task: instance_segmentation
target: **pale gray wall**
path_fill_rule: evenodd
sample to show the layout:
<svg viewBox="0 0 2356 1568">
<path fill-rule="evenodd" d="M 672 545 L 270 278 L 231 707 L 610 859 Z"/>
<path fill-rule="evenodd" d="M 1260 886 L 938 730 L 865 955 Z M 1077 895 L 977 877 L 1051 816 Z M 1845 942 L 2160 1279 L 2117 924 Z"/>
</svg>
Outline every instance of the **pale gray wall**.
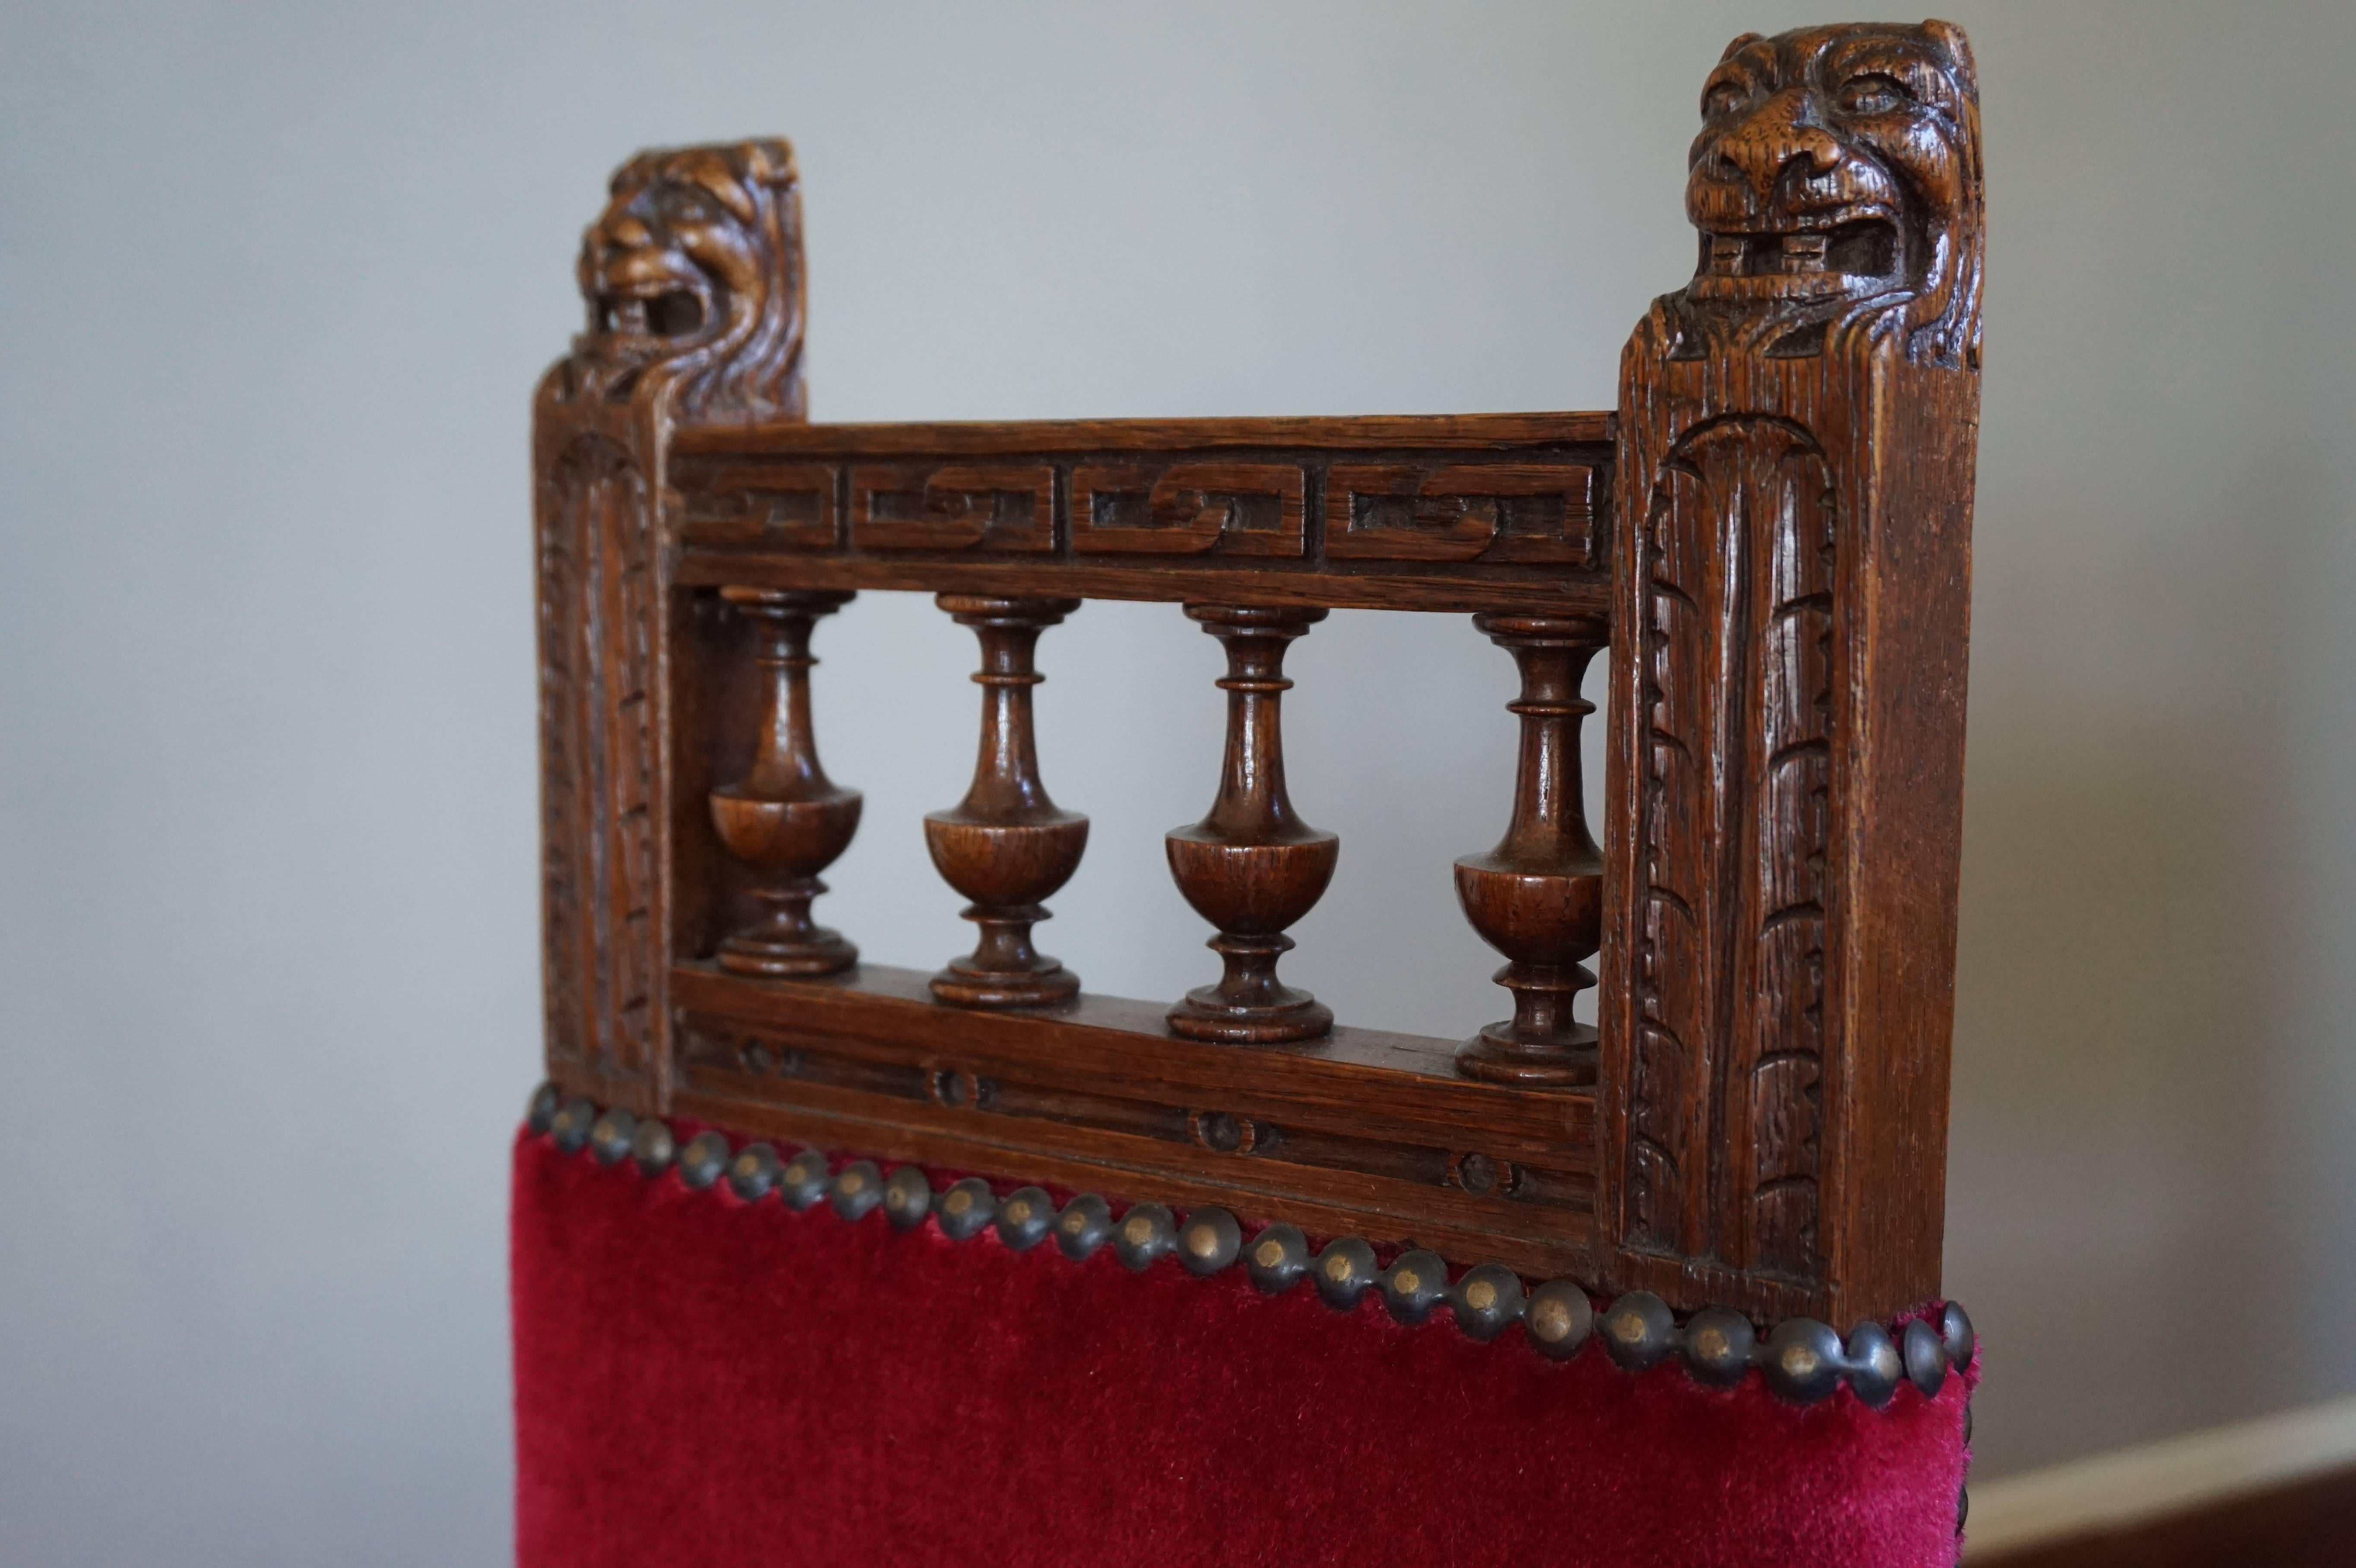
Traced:
<svg viewBox="0 0 2356 1568">
<path fill-rule="evenodd" d="M 1690 269 L 1678 188 L 1698 82 L 1728 35 L 1820 17 L 1780 4 L 1061 7 L 740 5 L 25 5 L 0 19 L 0 1560 L 13 1564 L 496 1563 L 507 1550 L 504 1141 L 537 1073 L 533 709 L 525 464 L 528 389 L 575 325 L 571 254 L 611 164 L 637 145 L 782 131 L 802 153 L 812 259 L 812 403 L 822 419 L 1608 407 L 1619 345 L 1648 300 Z M 2339 1317 L 2356 1296 L 2356 1066 L 2342 1023 L 2356 1002 L 2356 663 L 2351 210 L 2347 6 L 1956 5 L 1983 63 L 1992 230 L 1949 1285 L 1976 1307 L 1995 1357 L 1979 1423 L 1982 1474 L 2356 1388 Z M 1498 1010 L 1488 956 L 1452 912 L 1443 867 L 1503 825 L 1508 664 L 1455 620 L 1339 614 L 1296 656 L 1295 795 L 1352 848 L 1292 966 L 1351 1018 L 1451 1033 Z M 1169 608 L 1096 604 L 1046 640 L 1042 740 L 1050 785 L 1097 820 L 1090 857 L 1044 934 L 1098 988 L 1165 997 L 1211 964 L 1161 864 L 1160 830 L 1199 814 L 1215 783 L 1215 649 Z M 820 727 L 830 766 L 870 799 L 830 910 L 878 958 L 931 965 L 966 938 L 915 832 L 971 766 L 970 639 L 918 600 L 873 595 L 821 633 Z"/>
</svg>

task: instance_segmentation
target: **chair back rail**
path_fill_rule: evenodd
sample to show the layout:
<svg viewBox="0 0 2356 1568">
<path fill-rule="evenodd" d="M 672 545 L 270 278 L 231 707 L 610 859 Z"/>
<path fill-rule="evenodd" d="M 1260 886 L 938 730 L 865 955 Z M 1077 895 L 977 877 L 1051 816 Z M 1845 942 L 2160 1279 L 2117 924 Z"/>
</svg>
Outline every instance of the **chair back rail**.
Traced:
<svg viewBox="0 0 2356 1568">
<path fill-rule="evenodd" d="M 553 1079 L 600 1102 L 874 1156 L 1192 1204 L 1667 1298 L 1771 1317 L 1881 1317 L 1937 1294 L 1959 834 L 1981 230 L 1976 91 L 1961 32 L 1930 22 L 1739 37 L 1709 78 L 1687 200 L 1699 232 L 1697 278 L 1656 304 L 1625 350 L 1617 411 L 1470 416 L 822 425 L 804 420 L 800 219 L 792 151 L 779 140 L 644 154 L 621 168 L 580 264 L 589 325 L 543 381 L 535 408 L 548 1055 Z M 1500 840 L 1451 869 L 1466 918 L 1502 955 L 1510 1015 L 1443 1040 L 1347 1027 L 1279 972 L 1292 926 L 1323 895 L 1341 847 L 1294 806 L 1283 777 L 1284 651 L 1334 607 L 1459 613 L 1513 657 L 1521 752 Z M 1184 997 L 1147 1003 L 1093 995 L 1031 935 L 1087 849 L 1088 821 L 1048 795 L 1029 699 L 1055 625 L 1091 597 L 1173 602 L 1219 642 L 1229 716 L 1220 789 L 1203 820 L 1167 836 L 1173 879 L 1212 932 L 1219 971 Z M 819 764 L 809 651 L 826 619 L 875 591 L 926 592 L 977 636 L 982 699 L 976 768 L 963 801 L 925 819 L 934 860 L 976 927 L 975 947 L 931 974 L 860 962 L 855 937 L 821 925 L 823 874 L 861 827 L 861 799 Z M 1608 765 L 1600 843 L 1580 797 L 1580 676 L 1609 650 Z"/>
</svg>

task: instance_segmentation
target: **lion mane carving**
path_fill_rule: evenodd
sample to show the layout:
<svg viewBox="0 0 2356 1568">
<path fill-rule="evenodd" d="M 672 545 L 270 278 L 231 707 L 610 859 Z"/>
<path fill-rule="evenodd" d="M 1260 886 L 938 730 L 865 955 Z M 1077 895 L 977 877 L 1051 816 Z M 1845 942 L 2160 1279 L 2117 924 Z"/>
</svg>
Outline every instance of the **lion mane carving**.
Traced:
<svg viewBox="0 0 2356 1568">
<path fill-rule="evenodd" d="M 587 330 L 575 340 L 567 377 L 573 396 L 621 402 L 659 382 L 672 390 L 671 416 L 686 423 L 806 418 L 801 367 L 804 292 L 798 176 L 791 146 L 781 138 L 640 153 L 615 173 L 607 208 L 584 236 L 577 273 L 589 315 Z"/>
<path fill-rule="evenodd" d="M 1660 303 L 1673 357 L 1723 351 L 1811 356 L 1854 337 L 1895 337 L 1914 364 L 1977 368 L 1984 201 L 1976 82 L 1969 45 L 1960 27 L 1933 19 L 1914 26 L 1867 24 L 1737 37 L 1708 80 L 1702 97 L 1703 129 L 1691 146 L 1686 208 L 1700 236 L 1700 269 L 1688 288 Z"/>
</svg>

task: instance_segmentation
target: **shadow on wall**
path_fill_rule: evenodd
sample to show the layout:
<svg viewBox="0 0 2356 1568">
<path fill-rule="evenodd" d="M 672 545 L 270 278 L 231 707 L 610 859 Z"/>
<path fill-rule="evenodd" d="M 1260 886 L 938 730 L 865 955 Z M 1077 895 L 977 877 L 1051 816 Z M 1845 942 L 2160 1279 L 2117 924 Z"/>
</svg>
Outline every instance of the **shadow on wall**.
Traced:
<svg viewBox="0 0 2356 1568">
<path fill-rule="evenodd" d="M 1978 1412 L 1982 1467 L 2006 1471 L 2104 1445 L 2127 1434 L 2174 1430 L 2273 1404 L 2293 1334 L 2293 1273 L 2247 1221 L 2267 1211 L 2272 1174 L 2251 1152 L 2264 1141 L 2271 1086 L 2262 1072 L 2269 940 L 2258 857 L 2233 852 L 2255 803 L 2221 778 L 2187 779 L 2181 742 L 2093 762 L 2083 730 L 2062 731 L 1997 763 L 1982 744 L 1973 757 L 1951 1167 L 1947 1287 L 1970 1304 L 1997 1356 Z M 2233 1329 L 2202 1335 L 2199 1325 L 2231 1314 Z"/>
<path fill-rule="evenodd" d="M 1988 1475 L 2327 1395 L 2356 1375 L 2315 1339 L 2301 1307 L 2341 1264 L 2282 1246 L 2275 1229 L 2288 1170 L 2277 1110 L 2311 1072 L 2311 1020 L 2299 1014 L 2289 873 L 2296 831 L 2283 789 L 2291 624 L 2271 611 L 2279 532 L 2262 527 L 2222 538 L 2207 526 L 2225 507 L 2193 485 L 2107 516 L 2033 515 L 2019 485 L 1994 485 L 1984 501 L 1960 950 L 1946 1284 L 1976 1310 L 2000 1367 L 1982 1392 L 1978 1469 Z M 2328 1229 L 2315 1229 L 2308 1253 L 2331 1253 Z M 2258 502 L 2259 519 L 2291 516 Z"/>
<path fill-rule="evenodd" d="M 1958 15 L 1981 48 L 1990 178 L 1991 254 L 1946 1273 L 1990 1342 L 1975 1470 L 1987 1476 L 2356 1389 L 2356 1361 L 2333 1317 L 2356 1291 L 2356 1139 L 2350 1138 L 2351 860 L 2351 635 L 2338 604 L 2351 579 L 2356 495 L 2344 458 L 2356 326 L 2340 274 L 2355 232 L 2345 205 L 2298 197 L 2341 185 L 2355 148 L 2336 65 L 2356 46 L 2356 12 L 2283 7 L 2259 30 L 2239 15 L 2174 6 Z M 2179 243 L 2190 234 L 2238 237 L 2229 247 Z M 2271 105 L 2259 136 L 2245 106 Z"/>
</svg>

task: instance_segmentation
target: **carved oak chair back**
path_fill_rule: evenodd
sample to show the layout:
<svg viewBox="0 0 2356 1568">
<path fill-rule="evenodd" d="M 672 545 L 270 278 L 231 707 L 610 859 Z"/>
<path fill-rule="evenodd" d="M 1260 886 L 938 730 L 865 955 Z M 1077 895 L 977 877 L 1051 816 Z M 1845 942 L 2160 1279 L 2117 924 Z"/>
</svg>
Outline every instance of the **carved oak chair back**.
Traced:
<svg viewBox="0 0 2356 1568">
<path fill-rule="evenodd" d="M 1628 1366 L 1681 1352 L 1699 1373 L 1760 1366 L 1793 1397 L 1936 1386 L 1971 1349 L 1959 1313 L 1901 1328 L 1939 1289 L 1979 341 L 1982 192 L 1975 69 L 1961 32 L 1935 22 L 1740 37 L 1708 78 L 1685 198 L 1698 246 L 1694 279 L 1654 304 L 1624 350 L 1616 410 L 1466 416 L 819 425 L 806 420 L 801 220 L 794 155 L 782 140 L 644 154 L 622 166 L 580 258 L 587 324 L 535 403 L 548 1072 L 532 1130 L 734 1192 L 1025 1240 L 1060 1221 L 1080 1256 L 1098 1244 L 1357 1296 L 1571 1354 L 1604 1297 L 1606 1346 Z M 1281 975 L 1289 932 L 1324 892 L 1343 847 L 1290 800 L 1280 726 L 1286 651 L 1335 607 L 1454 613 L 1513 656 L 1521 754 L 1500 840 L 1447 868 L 1468 921 L 1504 956 L 1502 1016 L 1438 1040 L 1353 1026 Z M 1044 638 L 1090 598 L 1166 602 L 1215 638 L 1229 714 L 1219 787 L 1203 819 L 1167 835 L 1168 866 L 1219 960 L 1185 996 L 1136 1001 L 1092 994 L 1032 933 L 1087 850 L 1090 826 L 1044 786 L 1030 708 Z M 821 767 L 812 711 L 813 634 L 873 592 L 924 592 L 979 641 L 979 763 L 962 800 L 921 826 L 976 942 L 932 973 L 872 964 L 812 912 L 829 868 L 862 827 L 861 796 Z M 1599 834 L 1589 827 L 1578 766 L 1584 671 L 1609 657 L 1608 772 Z"/>
</svg>

